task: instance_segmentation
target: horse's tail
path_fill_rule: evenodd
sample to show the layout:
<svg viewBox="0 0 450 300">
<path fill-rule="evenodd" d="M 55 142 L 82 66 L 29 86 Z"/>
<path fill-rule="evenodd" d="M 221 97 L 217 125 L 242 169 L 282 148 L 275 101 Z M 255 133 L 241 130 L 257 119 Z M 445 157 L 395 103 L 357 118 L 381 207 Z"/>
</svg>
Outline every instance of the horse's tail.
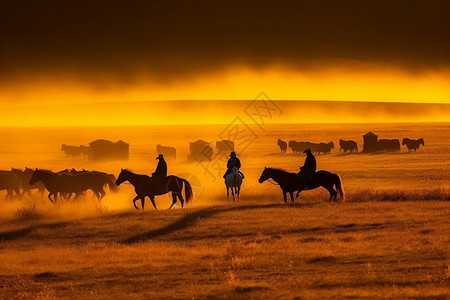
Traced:
<svg viewBox="0 0 450 300">
<path fill-rule="evenodd" d="M 112 178 L 108 176 L 106 180 L 107 185 L 108 183 L 109 188 L 112 193 L 117 193 L 118 191 L 118 186 L 116 186 L 115 182 L 111 179 Z"/>
<path fill-rule="evenodd" d="M 339 193 L 341 198 L 341 202 L 344 203 L 345 201 L 345 195 L 343 187 L 341 178 L 338 174 L 334 174 L 336 179 L 335 184 L 336 188 Z"/>
<path fill-rule="evenodd" d="M 192 188 L 190 184 L 187 180 L 182 178 L 183 183 L 184 181 L 185 187 L 185 194 L 186 204 L 190 202 L 191 201 L 193 197 L 193 193 Z"/>
</svg>

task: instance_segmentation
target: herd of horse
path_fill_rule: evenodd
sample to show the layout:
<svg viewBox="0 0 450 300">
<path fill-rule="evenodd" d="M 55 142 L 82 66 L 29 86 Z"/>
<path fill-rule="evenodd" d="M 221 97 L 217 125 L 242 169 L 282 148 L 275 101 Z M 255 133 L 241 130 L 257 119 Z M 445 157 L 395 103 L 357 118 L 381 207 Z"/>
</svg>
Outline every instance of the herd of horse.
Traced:
<svg viewBox="0 0 450 300">
<path fill-rule="evenodd" d="M 155 196 L 172 193 L 172 203 L 170 208 L 174 207 L 179 200 L 182 208 L 193 199 L 192 187 L 188 180 L 174 175 L 167 176 L 160 181 L 144 174 L 137 174 L 127 169 L 122 169 L 117 178 L 113 174 L 97 171 L 67 169 L 57 172 L 41 169 L 33 169 L 29 168 L 21 169 L 12 168 L 8 171 L 0 171 L 0 190 L 7 190 L 6 198 L 13 198 L 15 193 L 18 198 L 22 198 L 25 194 L 31 195 L 30 191 L 36 189 L 42 197 L 46 189 L 48 192 L 48 198 L 52 204 L 57 204 L 59 198 L 67 200 L 74 200 L 82 196 L 86 196 L 87 191 L 91 191 L 99 201 L 106 195 L 105 186 L 109 187 L 110 192 L 114 193 L 118 191 L 118 186 L 127 181 L 134 187 L 136 195 L 132 201 L 135 208 L 139 209 L 136 203 L 139 199 L 143 210 L 147 196 L 156 210 Z M 279 169 L 265 168 L 259 179 L 259 184 L 269 179 L 279 185 L 283 193 L 284 202 L 287 203 L 286 193 L 290 193 L 291 201 L 294 202 L 293 192 L 297 192 L 297 197 L 304 188 L 295 173 L 290 173 Z M 326 171 L 318 171 L 309 178 L 308 189 L 323 187 L 329 191 L 330 195 L 329 201 L 336 201 L 336 195 L 340 194 L 342 203 L 344 199 L 344 194 L 340 176 Z M 236 166 L 225 178 L 225 183 L 227 190 L 227 200 L 231 191 L 234 201 L 238 201 L 243 178 Z"/>
<path fill-rule="evenodd" d="M 282 153 L 286 153 L 288 146 L 294 154 L 297 153 L 302 153 L 306 149 L 311 149 L 311 152 L 315 154 L 327 154 L 331 152 L 331 149 L 334 149 L 334 144 L 332 141 L 328 143 L 323 142 L 319 143 L 296 141 L 292 140 L 287 142 L 279 138 L 277 143 Z M 379 139 L 377 146 L 379 151 L 400 151 L 400 141 L 397 139 Z M 412 150 L 417 151 L 421 145 L 425 146 L 423 138 L 418 139 L 414 139 L 404 138 L 401 145 L 408 147 L 407 148 L 410 153 Z M 357 142 L 353 140 L 344 140 L 340 139 L 339 142 L 340 148 L 339 152 L 342 151 L 346 153 L 347 151 L 351 153 L 354 152 L 358 152 Z"/>
</svg>

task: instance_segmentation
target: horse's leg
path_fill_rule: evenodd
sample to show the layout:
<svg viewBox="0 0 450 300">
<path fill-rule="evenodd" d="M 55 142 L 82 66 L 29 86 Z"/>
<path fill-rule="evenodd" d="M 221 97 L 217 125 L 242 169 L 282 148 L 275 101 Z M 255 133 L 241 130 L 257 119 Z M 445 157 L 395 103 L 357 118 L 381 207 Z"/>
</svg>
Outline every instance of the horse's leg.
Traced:
<svg viewBox="0 0 450 300">
<path fill-rule="evenodd" d="M 138 194 L 132 201 L 133 201 L 133 204 L 136 210 L 137 209 L 138 210 L 139 209 L 136 204 L 136 201 L 141 198 L 140 197 Z"/>
<path fill-rule="evenodd" d="M 240 186 L 241 185 L 237 186 L 237 201 L 241 200 L 240 199 Z"/>
<path fill-rule="evenodd" d="M 144 210 L 145 206 L 145 196 L 146 198 L 145 194 L 142 198 L 141 196 L 141 202 L 142 210 Z"/>
<path fill-rule="evenodd" d="M 106 194 L 106 193 L 103 188 L 104 187 L 100 187 L 99 193 L 101 194 L 99 196 L 101 197 L 96 196 L 100 199 L 98 200 L 102 200 Z"/>
<path fill-rule="evenodd" d="M 182 196 L 181 189 L 179 194 L 178 192 L 177 195 L 181 203 L 181 206 L 183 209 L 184 205 L 184 198 Z"/>
<path fill-rule="evenodd" d="M 294 198 L 293 191 L 289 192 L 292 203 L 294 203 Z"/>
<path fill-rule="evenodd" d="M 172 203 L 170 207 L 168 208 L 171 209 L 174 207 L 175 207 L 177 200 L 177 194 L 174 192 L 172 192 Z"/>
<path fill-rule="evenodd" d="M 226 186 L 227 192 L 227 201 L 229 198 L 229 188 L 230 187 Z"/>
<path fill-rule="evenodd" d="M 158 210 L 156 206 L 155 200 L 154 196 L 150 196 L 152 197 L 149 197 L 156 211 L 157 210 Z"/>
<path fill-rule="evenodd" d="M 286 193 L 284 190 L 282 191 L 283 193 L 284 202 L 287 203 L 286 194 Z"/>
<path fill-rule="evenodd" d="M 337 194 L 337 192 L 332 188 L 334 187 L 329 186 L 327 187 L 325 187 L 328 191 L 330 194 L 329 202 L 333 201 L 333 200 L 335 201 Z"/>
</svg>

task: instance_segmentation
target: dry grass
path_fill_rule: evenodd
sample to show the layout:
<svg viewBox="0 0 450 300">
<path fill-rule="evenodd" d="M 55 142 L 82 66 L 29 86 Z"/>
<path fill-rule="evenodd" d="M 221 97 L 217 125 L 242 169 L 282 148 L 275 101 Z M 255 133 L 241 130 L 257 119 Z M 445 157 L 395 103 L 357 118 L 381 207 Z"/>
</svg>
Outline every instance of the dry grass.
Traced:
<svg viewBox="0 0 450 300">
<path fill-rule="evenodd" d="M 162 211 L 106 213 L 81 219 L 68 219 L 63 216 L 50 215 L 43 219 L 26 221 L 15 219 L 1 223 L 0 259 L 2 263 L 0 274 L 0 299 L 73 298 L 106 299 L 113 298 L 162 299 L 297 298 L 319 299 L 330 298 L 445 298 L 450 296 L 449 282 L 450 244 L 448 215 L 450 211 L 450 203 L 437 201 L 417 202 L 372 202 L 339 204 L 315 202 L 290 205 L 278 204 L 249 204 L 206 206 L 182 210 Z"/>
<path fill-rule="evenodd" d="M 354 202 L 385 201 L 390 201 L 394 202 L 401 201 L 450 201 L 450 191 L 443 189 L 432 189 L 428 190 L 424 189 L 414 190 L 369 190 L 358 190 L 350 193 L 346 195 L 346 201 Z"/>
<path fill-rule="evenodd" d="M 246 177 L 239 203 L 226 202 L 221 170 L 215 173 L 215 181 L 197 164 L 186 161 L 188 142 L 200 138 L 210 141 L 217 140 L 225 126 L 149 128 L 99 128 L 84 130 L 78 128 L 34 129 L 1 129 L 2 169 L 29 166 L 57 170 L 70 167 L 100 170 L 116 174 L 120 168 L 127 167 L 138 173 L 150 174 L 155 168 L 155 144 L 177 146 L 178 158 L 168 162 L 170 174 L 193 174 L 198 178 L 194 204 L 185 209 L 164 210 L 171 204 L 168 196 L 157 197 L 158 213 L 147 204 L 147 211 L 135 211 L 131 203 L 134 193 L 130 185 L 122 185 L 119 194 L 106 196 L 100 204 L 92 198 L 76 202 L 61 201 L 54 207 L 46 198 L 30 197 L 5 201 L 0 193 L 0 299 L 109 299 L 113 298 L 160 299 L 328 299 L 345 298 L 368 299 L 402 298 L 415 299 L 446 299 L 450 297 L 450 225 L 448 218 L 450 211 L 450 142 L 447 136 L 448 124 L 396 124 L 306 125 L 270 125 L 263 130 L 254 128 L 259 138 L 243 152 L 238 151 Z M 316 157 L 320 168 L 341 174 L 347 197 L 346 204 L 328 203 L 328 192 L 321 189 L 303 192 L 295 204 L 284 205 L 279 187 L 266 182 L 260 185 L 257 180 L 265 166 L 279 167 L 295 173 L 304 160 L 302 155 L 280 154 L 275 142 L 279 138 L 318 142 L 342 139 L 356 139 L 361 146 L 361 136 L 369 130 L 378 133 L 381 138 L 424 137 L 426 145 L 416 153 L 409 153 L 404 149 L 397 153 L 343 155 L 337 152 Z M 64 157 L 60 150 L 61 143 L 80 145 L 100 137 L 131 142 L 130 160 L 125 162 L 98 163 Z"/>
</svg>

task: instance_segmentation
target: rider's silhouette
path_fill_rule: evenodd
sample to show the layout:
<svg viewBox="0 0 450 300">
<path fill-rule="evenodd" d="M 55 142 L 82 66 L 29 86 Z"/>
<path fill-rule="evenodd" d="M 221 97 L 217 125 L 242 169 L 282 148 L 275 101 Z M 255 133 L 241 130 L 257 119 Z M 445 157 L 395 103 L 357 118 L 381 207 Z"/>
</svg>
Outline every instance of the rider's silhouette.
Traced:
<svg viewBox="0 0 450 300">
<path fill-rule="evenodd" d="M 159 161 L 156 169 L 155 172 L 152 173 L 152 177 L 157 185 L 161 184 L 164 179 L 167 175 L 167 163 L 166 163 L 162 154 L 158 154 L 160 155 L 155 159 L 158 159 Z"/>
<path fill-rule="evenodd" d="M 308 186 L 307 181 L 312 174 L 315 173 L 317 165 L 316 160 L 310 149 L 307 149 L 302 152 L 307 154 L 304 165 L 300 168 L 300 172 L 298 173 L 298 177 L 300 181 L 304 186 L 304 189 L 308 189 Z"/>
<path fill-rule="evenodd" d="M 223 178 L 225 179 L 228 174 L 232 172 L 233 167 L 238 167 L 236 168 L 240 169 L 241 165 L 239 158 L 237 158 L 236 154 L 234 151 L 230 153 L 230 158 L 227 163 L 227 170 L 224 175 Z M 243 180 L 244 176 L 240 170 L 239 173 L 242 177 Z"/>
</svg>

